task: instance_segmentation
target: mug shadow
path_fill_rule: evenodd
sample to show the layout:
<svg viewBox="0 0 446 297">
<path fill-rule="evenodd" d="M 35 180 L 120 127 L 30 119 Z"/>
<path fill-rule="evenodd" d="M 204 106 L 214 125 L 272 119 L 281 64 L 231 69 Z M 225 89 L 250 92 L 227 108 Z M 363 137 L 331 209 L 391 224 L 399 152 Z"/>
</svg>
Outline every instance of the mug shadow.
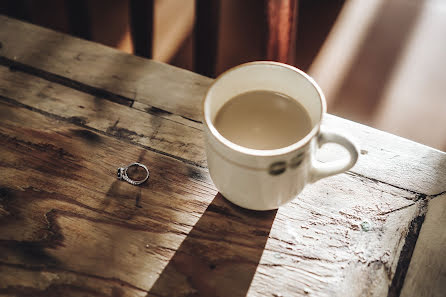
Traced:
<svg viewBox="0 0 446 297">
<path fill-rule="evenodd" d="M 235 297 L 246 296 L 260 260 L 270 232 L 277 211 L 254 211 L 243 209 L 231 203 L 218 193 L 177 250 L 146 296 L 230 296 Z"/>
</svg>

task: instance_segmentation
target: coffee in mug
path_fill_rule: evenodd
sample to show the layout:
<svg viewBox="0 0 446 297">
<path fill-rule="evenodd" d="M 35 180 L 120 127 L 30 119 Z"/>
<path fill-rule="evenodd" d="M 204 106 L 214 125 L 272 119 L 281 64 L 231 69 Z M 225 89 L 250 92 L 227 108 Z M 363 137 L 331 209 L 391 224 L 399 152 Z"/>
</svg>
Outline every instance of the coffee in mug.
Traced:
<svg viewBox="0 0 446 297">
<path fill-rule="evenodd" d="M 309 115 L 300 103 L 286 95 L 277 92 L 273 92 L 265 90 L 257 90 L 240 94 L 229 100 L 219 111 L 216 117 L 214 125 L 221 135 L 233 143 L 249 148 L 261 150 L 270 150 L 288 146 L 298 141 L 307 135 L 311 130 L 311 121 Z"/>
</svg>

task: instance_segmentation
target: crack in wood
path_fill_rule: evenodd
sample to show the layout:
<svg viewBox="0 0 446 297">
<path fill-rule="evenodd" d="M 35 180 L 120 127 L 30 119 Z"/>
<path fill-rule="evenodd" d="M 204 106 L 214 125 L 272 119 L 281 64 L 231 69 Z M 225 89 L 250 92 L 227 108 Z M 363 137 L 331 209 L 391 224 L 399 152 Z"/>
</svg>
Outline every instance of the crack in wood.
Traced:
<svg viewBox="0 0 446 297">
<path fill-rule="evenodd" d="M 446 191 L 443 191 L 437 194 L 429 195 L 427 197 L 431 199 L 433 199 L 444 194 L 446 194 Z"/>
<path fill-rule="evenodd" d="M 12 71 L 18 71 L 32 75 L 41 78 L 50 82 L 56 83 L 79 91 L 85 93 L 122 105 L 133 108 L 136 101 L 136 91 L 133 99 L 102 89 L 85 84 L 78 81 L 43 70 L 18 62 L 7 58 L 3 56 L 0 56 L 0 65 L 6 66 Z M 146 112 L 152 115 L 158 116 L 169 115 L 174 115 L 174 113 L 154 106 L 150 106 L 145 109 Z M 196 123 L 202 124 L 202 121 L 197 120 L 181 115 L 177 115 L 186 120 Z"/>
<path fill-rule="evenodd" d="M 192 119 L 185 116 L 180 116 L 183 118 L 190 121 L 201 124 L 204 122 L 201 121 Z"/>
<path fill-rule="evenodd" d="M 348 261 L 349 260 L 339 259 L 335 260 L 324 258 L 313 256 L 309 256 L 301 254 L 294 254 L 289 252 L 278 250 L 267 248 L 264 250 L 267 251 L 281 254 L 282 255 L 288 256 L 292 258 L 298 258 L 301 260 L 311 261 L 315 261 L 325 263 L 344 263 Z M 291 244 L 289 245 L 296 245 L 296 244 L 281 240 L 275 237 L 269 237 L 270 239 L 274 239 L 282 242 L 289 243 Z"/>
<path fill-rule="evenodd" d="M 170 115 L 174 114 L 173 113 L 160 108 L 154 107 L 155 106 L 151 106 L 144 109 L 147 113 L 148 113 L 155 116 Z"/>
<path fill-rule="evenodd" d="M 129 138 L 121 138 L 111 133 L 104 132 L 100 130 L 91 127 L 85 124 L 77 117 L 72 117 L 68 118 L 64 117 L 41 110 L 22 103 L 10 98 L 5 97 L 0 94 L 0 101 L 14 105 L 43 115 L 56 120 L 70 123 L 75 125 L 92 131 L 96 133 L 114 138 L 125 142 L 151 151 L 177 160 L 187 164 L 195 166 L 203 169 L 207 169 L 207 167 L 198 163 L 163 151 L 153 148 L 149 146 L 138 143 Z"/>
<path fill-rule="evenodd" d="M 414 203 L 400 207 L 399 208 L 384 212 L 378 214 L 376 214 L 380 216 L 385 215 L 399 211 L 405 209 L 414 205 L 416 205 L 416 202 L 414 202 Z"/>
<path fill-rule="evenodd" d="M 383 181 L 380 180 L 375 178 L 369 177 L 364 175 L 350 170 L 344 173 L 353 176 L 361 177 L 373 182 L 378 183 L 384 184 L 401 190 L 406 191 L 412 194 L 419 196 L 426 196 L 426 194 L 425 194 L 408 189 Z"/>
<path fill-rule="evenodd" d="M 131 107 L 134 101 L 133 99 L 127 98 L 123 96 L 115 94 L 105 90 L 90 86 L 80 82 L 55 74 L 27 65 L 21 63 L 7 58 L 3 56 L 0 56 L 0 64 L 9 67 L 13 71 L 19 71 L 36 76 L 45 80 L 63 85 L 82 92 L 86 93 L 123 105 Z"/>
<path fill-rule="evenodd" d="M 387 297 L 396 297 L 400 296 L 401 291 L 403 287 L 406 275 L 411 261 L 412 255 L 416 245 L 422 225 L 424 221 L 427 212 L 428 200 L 422 200 L 420 207 L 418 211 L 418 215 L 410 222 L 409 228 L 407 234 L 405 238 L 405 242 L 401 250 L 398 262 L 393 279 L 389 288 Z"/>
<path fill-rule="evenodd" d="M 202 122 L 182 116 L 175 114 L 171 112 L 154 106 L 139 102 L 135 102 L 132 106 L 135 110 L 141 111 L 156 116 L 156 118 L 161 118 L 165 120 L 173 122 L 187 127 L 191 129 L 200 130 L 198 131 L 203 131 Z"/>
</svg>

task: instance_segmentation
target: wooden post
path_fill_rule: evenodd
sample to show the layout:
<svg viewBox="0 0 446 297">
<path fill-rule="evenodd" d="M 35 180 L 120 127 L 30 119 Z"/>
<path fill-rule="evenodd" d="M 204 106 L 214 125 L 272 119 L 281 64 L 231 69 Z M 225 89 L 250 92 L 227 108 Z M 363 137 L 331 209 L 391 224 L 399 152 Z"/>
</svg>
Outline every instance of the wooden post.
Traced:
<svg viewBox="0 0 446 297">
<path fill-rule="evenodd" d="M 194 63 L 195 72 L 210 77 L 214 77 L 217 58 L 218 32 L 219 24 L 220 0 L 196 0 L 195 10 L 196 20 L 194 32 L 195 34 Z"/>
<path fill-rule="evenodd" d="M 267 0 L 266 5 L 267 24 L 268 28 L 267 49 L 267 59 L 270 60 L 277 61 L 289 64 L 294 64 L 295 60 L 296 33 L 297 31 L 297 14 L 298 0 Z"/>
<path fill-rule="evenodd" d="M 153 32 L 154 10 L 154 0 L 130 0 L 130 20 L 132 39 L 133 46 L 134 50 L 134 54 L 140 56 L 148 58 L 152 58 L 153 52 Z"/>
</svg>

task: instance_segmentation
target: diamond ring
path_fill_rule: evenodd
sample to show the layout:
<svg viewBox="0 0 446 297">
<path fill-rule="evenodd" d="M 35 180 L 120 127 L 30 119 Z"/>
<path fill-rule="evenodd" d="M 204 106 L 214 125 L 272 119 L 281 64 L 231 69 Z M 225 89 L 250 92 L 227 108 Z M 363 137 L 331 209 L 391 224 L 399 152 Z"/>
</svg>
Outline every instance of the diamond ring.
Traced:
<svg viewBox="0 0 446 297">
<path fill-rule="evenodd" d="M 144 165 L 140 163 L 132 163 L 126 167 L 122 167 L 118 168 L 117 173 L 117 178 L 120 180 L 124 180 L 133 185 L 139 185 L 143 183 L 148 180 L 149 176 L 149 172 L 148 168 Z M 134 180 L 128 177 L 127 171 L 129 170 L 127 169 L 133 166 L 135 166 L 143 168 L 146 172 L 146 176 L 141 180 Z"/>
</svg>

